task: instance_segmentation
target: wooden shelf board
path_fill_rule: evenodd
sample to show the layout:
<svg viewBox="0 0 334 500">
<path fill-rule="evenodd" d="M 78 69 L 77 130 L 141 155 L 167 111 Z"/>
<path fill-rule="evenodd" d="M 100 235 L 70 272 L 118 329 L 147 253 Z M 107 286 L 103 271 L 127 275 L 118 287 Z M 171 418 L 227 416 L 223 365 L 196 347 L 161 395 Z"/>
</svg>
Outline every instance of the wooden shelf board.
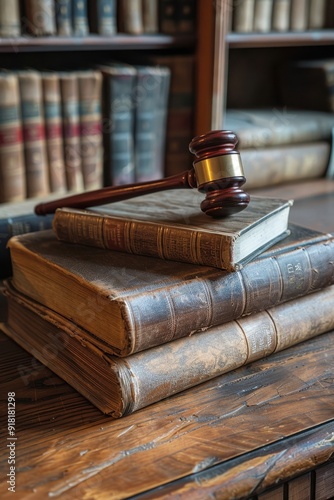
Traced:
<svg viewBox="0 0 334 500">
<path fill-rule="evenodd" d="M 256 48 L 296 46 L 330 45 L 334 43 L 334 30 L 321 30 L 317 31 L 293 32 L 275 33 L 277 32 L 264 33 L 229 33 L 227 36 L 227 41 L 230 48 Z"/>
</svg>

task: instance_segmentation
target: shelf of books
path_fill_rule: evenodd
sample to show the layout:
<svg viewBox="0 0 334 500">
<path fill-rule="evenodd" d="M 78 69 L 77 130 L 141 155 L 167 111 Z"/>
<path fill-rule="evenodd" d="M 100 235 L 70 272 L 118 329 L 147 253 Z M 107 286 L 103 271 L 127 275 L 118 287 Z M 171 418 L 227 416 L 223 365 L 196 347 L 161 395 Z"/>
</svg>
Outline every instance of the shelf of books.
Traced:
<svg viewBox="0 0 334 500">
<path fill-rule="evenodd" d="M 299 32 L 294 32 L 288 31 L 284 33 L 275 32 L 261 33 L 244 33 L 230 32 L 227 36 L 227 41 L 229 48 L 234 49 L 243 48 L 288 47 L 306 46 L 329 45 L 333 45 L 334 41 L 334 30 L 328 30 L 309 31 Z"/>
</svg>

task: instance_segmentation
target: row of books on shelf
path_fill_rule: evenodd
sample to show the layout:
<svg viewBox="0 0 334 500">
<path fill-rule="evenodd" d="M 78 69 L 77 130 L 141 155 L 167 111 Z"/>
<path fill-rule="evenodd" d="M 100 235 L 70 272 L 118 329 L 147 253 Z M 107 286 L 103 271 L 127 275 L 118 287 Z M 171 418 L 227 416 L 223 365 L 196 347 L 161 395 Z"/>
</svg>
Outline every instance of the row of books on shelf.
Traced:
<svg viewBox="0 0 334 500">
<path fill-rule="evenodd" d="M 331 23 L 332 16 L 327 15 L 332 5 L 330 0 L 239 0 L 233 4 L 232 29 L 234 32 L 245 33 L 255 33 L 278 32 L 316 30 L 333 27 Z"/>
<path fill-rule="evenodd" d="M 5 282 L 5 292 L 8 302 L 8 319 L 1 327 L 6 334 L 70 384 L 105 414 L 118 418 L 237 368 L 334 329 L 334 275 L 333 270 L 334 236 L 290 224 L 291 200 L 252 197 L 249 206 L 240 214 L 216 221 L 199 212 L 199 200 L 203 197 L 195 190 L 185 191 L 181 207 L 179 190 L 151 195 L 113 204 L 117 216 L 107 206 L 83 211 L 68 207 L 55 212 L 53 229 L 12 237 L 9 244 L 13 266 L 13 276 Z M 239 241 L 244 260 L 232 261 L 234 247 Z M 127 246 L 116 249 L 130 227 Z M 215 260 L 207 261 L 211 254 Z"/>
<path fill-rule="evenodd" d="M 0 189 L 0 202 L 18 201 L 57 192 L 92 190 L 100 188 L 105 184 L 111 185 L 153 180 L 164 176 L 166 135 L 171 71 L 168 66 L 152 65 L 136 66 L 115 62 L 89 70 L 60 72 L 54 71 L 45 72 L 36 70 L 4 71 L 0 73 L 1 142 L 0 147 L 0 173 L 2 181 Z"/>
<path fill-rule="evenodd" d="M 90 34 L 96 34 L 106 36 L 114 35 L 118 33 L 126 33 L 136 35 L 157 33 L 180 34 L 194 34 L 196 11 L 196 0 L 173 1 L 143 0 L 24 0 L 11 0 L 6 2 L 2 1 L 0 5 L 0 37 L 37 36 L 47 36 L 51 35 L 66 36 L 86 36 Z"/>
</svg>

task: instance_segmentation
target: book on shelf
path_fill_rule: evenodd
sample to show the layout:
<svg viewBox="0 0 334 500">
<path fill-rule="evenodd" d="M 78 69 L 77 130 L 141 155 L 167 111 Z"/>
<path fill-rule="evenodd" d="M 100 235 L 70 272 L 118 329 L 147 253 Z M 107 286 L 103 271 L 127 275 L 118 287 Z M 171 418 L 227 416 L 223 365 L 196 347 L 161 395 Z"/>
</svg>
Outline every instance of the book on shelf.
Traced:
<svg viewBox="0 0 334 500">
<path fill-rule="evenodd" d="M 159 5 L 159 10 L 158 14 L 159 20 L 159 32 L 166 34 L 175 35 L 177 32 L 177 4 L 176 0 L 160 0 Z"/>
<path fill-rule="evenodd" d="M 42 83 L 43 105 L 44 112 L 45 134 L 50 191 L 61 193 L 67 191 L 67 185 L 65 168 L 64 151 L 62 124 L 62 103 L 59 77 L 57 72 L 41 72 Z"/>
<path fill-rule="evenodd" d="M 72 25 L 72 0 L 55 0 L 55 13 L 56 19 L 57 35 L 62 36 L 71 36 L 73 32 Z"/>
<path fill-rule="evenodd" d="M 197 6 L 195 0 L 163 0 L 159 2 L 158 21 L 160 33 L 173 35 L 192 34 L 196 31 L 196 22 Z"/>
<path fill-rule="evenodd" d="M 272 14 L 273 4 L 275 0 L 255 0 L 254 8 L 254 12 L 253 31 L 263 33 L 270 32 L 272 25 Z"/>
<path fill-rule="evenodd" d="M 152 33 L 159 33 L 159 2 L 156 0 L 142 0 L 142 12 L 143 28 L 143 32 L 147 34 Z"/>
<path fill-rule="evenodd" d="M 104 413 L 119 418 L 218 376 L 320 335 L 334 328 L 333 300 L 334 290 L 333 286 L 247 317 L 143 351 L 121 359 L 111 354 L 92 339 L 89 333 L 50 309 L 20 294 L 8 281 L 5 291 L 8 304 L 8 318 L 1 328 L 7 335 L 72 386 Z"/>
<path fill-rule="evenodd" d="M 324 28 L 326 24 L 326 18 L 327 0 L 309 0 L 309 21 L 308 25 L 309 29 L 316 30 Z"/>
<path fill-rule="evenodd" d="M 63 207 L 56 211 L 54 229 L 59 239 L 75 243 L 81 243 L 118 251 L 150 256 L 173 261 L 188 262 L 203 265 L 207 265 L 230 271 L 237 270 L 278 239 L 286 236 L 289 216 L 292 200 L 258 197 L 252 197 L 248 207 L 240 213 L 224 219 L 213 219 L 204 214 L 199 208 L 204 196 L 196 190 L 184 190 L 181 204 L 179 189 L 172 189 L 167 191 L 149 194 L 128 200 L 85 210 L 66 208 L 66 199 Z"/>
<path fill-rule="evenodd" d="M 254 12 L 255 0 L 240 0 L 235 3 L 233 11 L 233 31 L 242 33 L 251 32 L 253 31 L 254 19 Z"/>
<path fill-rule="evenodd" d="M 128 34 L 137 35 L 143 34 L 144 30 L 143 17 L 142 0 L 121 0 L 119 3 L 119 14 L 118 19 L 119 27 L 118 25 L 119 32 L 128 33 Z"/>
<path fill-rule="evenodd" d="M 1 71 L 0 74 L 0 203 L 11 202 L 23 200 L 26 196 L 26 186 L 25 167 L 23 143 L 21 114 L 20 107 L 20 94 L 18 78 L 15 73 Z"/>
<path fill-rule="evenodd" d="M 273 4 L 272 19 L 272 27 L 273 31 L 284 32 L 288 31 L 290 26 L 290 14 L 291 0 L 274 0 Z"/>
<path fill-rule="evenodd" d="M 95 33 L 106 36 L 113 35 L 118 32 L 117 21 L 117 14 L 118 0 L 88 0 L 88 16 L 90 32 Z"/>
<path fill-rule="evenodd" d="M 68 318 L 87 330 L 102 343 L 118 355 L 125 356 L 187 335 L 240 318 L 334 284 L 333 262 L 334 244 L 332 236 L 291 225 L 291 235 L 264 252 L 239 271 L 229 272 L 206 266 L 175 262 L 171 267 L 170 262 L 150 257 L 127 254 L 78 244 L 74 245 L 58 241 L 52 230 L 11 238 L 8 243 L 11 254 L 15 287 L 26 295 Z"/>
<path fill-rule="evenodd" d="M 88 9 L 87 0 L 72 0 L 72 30 L 74 36 L 87 36 L 89 32 L 88 15 Z"/>
<path fill-rule="evenodd" d="M 24 9 L 25 17 L 24 21 L 25 27 L 31 35 L 36 36 L 55 35 L 57 31 L 55 18 L 56 19 L 55 5 L 54 0 L 24 0 Z"/>
<path fill-rule="evenodd" d="M 50 192 L 45 133 L 45 126 L 43 110 L 43 94 L 41 72 L 32 69 L 30 70 L 20 70 L 17 72 L 20 91 L 20 101 L 24 148 L 26 177 L 27 197 L 43 196 Z"/>
<path fill-rule="evenodd" d="M 309 27 L 309 0 L 291 0 L 290 24 L 290 29 L 293 31 L 306 31 Z"/>
<path fill-rule="evenodd" d="M 4 0 L 0 0 L 0 37 L 9 38 L 16 37 L 21 34 L 21 26 L 20 13 L 19 0 L 10 0 L 12 1 Z"/>
<path fill-rule="evenodd" d="M 100 189 L 103 185 L 103 156 L 102 133 L 102 76 L 100 71 L 96 70 L 86 70 L 82 71 L 77 71 L 79 108 L 80 134 L 80 144 L 81 166 L 83 179 L 84 189 L 89 190 Z"/>
<path fill-rule="evenodd" d="M 81 148 L 80 127 L 79 100 L 79 95 L 78 80 L 76 71 L 71 71 L 67 72 L 58 72 L 61 92 L 62 114 L 63 141 L 64 145 L 64 155 L 67 189 L 73 191 L 82 191 L 84 187 L 82 168 Z"/>
</svg>

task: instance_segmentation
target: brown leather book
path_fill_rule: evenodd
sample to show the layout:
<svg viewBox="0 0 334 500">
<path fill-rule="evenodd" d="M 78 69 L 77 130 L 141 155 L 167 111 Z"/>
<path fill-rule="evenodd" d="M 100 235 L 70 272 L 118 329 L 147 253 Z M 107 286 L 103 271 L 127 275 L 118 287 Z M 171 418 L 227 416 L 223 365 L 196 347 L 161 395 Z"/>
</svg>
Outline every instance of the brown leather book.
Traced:
<svg viewBox="0 0 334 500">
<path fill-rule="evenodd" d="M 333 302 L 334 298 L 334 285 L 312 294 L 220 326 L 123 358 L 118 358 L 100 346 L 89 333 L 50 309 L 18 293 L 8 284 L 6 292 L 8 303 L 8 322 L 0 327 L 4 332 L 88 399 L 103 412 L 115 418 L 125 415 L 249 363 L 315 337 L 334 328 Z"/>
<path fill-rule="evenodd" d="M 20 201 L 26 198 L 26 186 L 24 156 L 23 149 L 22 126 L 20 108 L 20 96 L 18 80 L 17 76 L 11 73 L 2 72 L 0 75 L 0 170 L 0 203 Z"/>
<path fill-rule="evenodd" d="M 263 253 L 239 271 L 231 273 L 210 267 L 168 261 L 85 246 L 68 244 L 57 241 L 52 230 L 11 238 L 8 244 L 11 254 L 15 287 L 26 295 L 68 318 L 91 333 L 93 337 L 118 355 L 124 356 L 204 330 L 277 305 L 284 302 L 334 284 L 333 260 L 334 256 L 334 237 L 301 227 L 291 226 L 291 235 Z"/>
<path fill-rule="evenodd" d="M 59 78 L 57 72 L 43 72 L 41 75 L 42 79 L 43 93 L 43 102 L 45 126 L 45 135 L 49 174 L 50 192 L 64 193 L 67 189 L 63 143 L 62 120 L 61 97 Z"/>
<path fill-rule="evenodd" d="M 56 24 L 56 17 L 54 0 L 24 0 L 25 9 L 25 13 L 26 19 L 24 20 L 25 28 L 30 34 L 37 36 L 51 35 L 55 35 L 57 31 Z"/>
<path fill-rule="evenodd" d="M 43 97 L 41 73 L 36 70 L 20 70 L 18 73 L 19 83 L 24 146 L 26 175 L 27 193 L 27 197 L 32 197 L 43 196 L 50 192 L 48 166 L 45 136 L 45 126 L 43 110 Z"/>
<path fill-rule="evenodd" d="M 143 17 L 142 4 L 142 0 L 120 0 L 119 5 L 118 3 L 119 11 L 118 19 L 119 25 L 119 32 L 121 32 L 136 35 L 142 34 L 144 31 Z"/>
</svg>

